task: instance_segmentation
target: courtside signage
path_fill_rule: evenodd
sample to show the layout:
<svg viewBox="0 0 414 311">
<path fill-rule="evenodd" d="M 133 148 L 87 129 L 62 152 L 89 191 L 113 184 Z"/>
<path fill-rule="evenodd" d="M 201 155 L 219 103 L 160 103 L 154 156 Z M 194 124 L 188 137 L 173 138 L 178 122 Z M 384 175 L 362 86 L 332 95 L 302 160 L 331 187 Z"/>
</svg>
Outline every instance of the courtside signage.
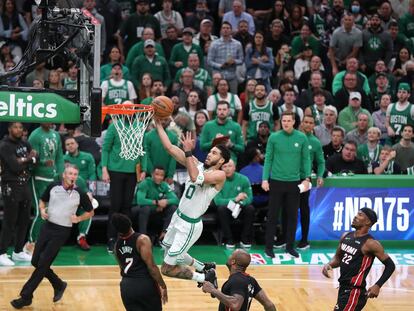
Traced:
<svg viewBox="0 0 414 311">
<path fill-rule="evenodd" d="M 67 99 L 55 93 L 36 93 L 0 91 L 0 121 L 9 121 L 30 122 L 37 123 L 42 122 L 47 123 L 80 123 L 80 110 L 78 105 Z"/>
<path fill-rule="evenodd" d="M 371 234 L 376 238 L 382 240 L 414 240 L 414 188 L 320 188 L 311 191 L 309 202 L 311 213 L 310 217 L 311 221 L 309 236 L 309 240 L 338 240 L 342 233 L 353 230 L 351 225 L 353 219 L 360 209 L 365 207 L 373 209 L 377 213 L 378 221 L 371 229 Z M 300 237 L 300 226 L 296 235 Z"/>
</svg>

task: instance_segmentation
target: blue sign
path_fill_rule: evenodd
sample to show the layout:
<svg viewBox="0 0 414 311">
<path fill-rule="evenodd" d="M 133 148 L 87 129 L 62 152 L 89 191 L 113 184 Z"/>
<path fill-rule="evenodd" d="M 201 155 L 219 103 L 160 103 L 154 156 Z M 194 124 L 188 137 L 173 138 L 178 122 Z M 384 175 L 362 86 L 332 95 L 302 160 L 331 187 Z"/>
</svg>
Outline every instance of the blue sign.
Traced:
<svg viewBox="0 0 414 311">
<path fill-rule="evenodd" d="M 414 240 L 414 188 L 319 188 L 312 190 L 309 199 L 311 224 L 310 222 L 309 240 L 337 240 L 341 237 L 342 233 L 353 230 L 351 226 L 352 221 L 358 210 L 365 207 L 373 209 L 377 213 L 378 221 L 371 229 L 371 233 L 376 239 L 387 240 Z M 298 240 L 301 236 L 301 229 L 299 224 L 297 235 Z"/>
</svg>

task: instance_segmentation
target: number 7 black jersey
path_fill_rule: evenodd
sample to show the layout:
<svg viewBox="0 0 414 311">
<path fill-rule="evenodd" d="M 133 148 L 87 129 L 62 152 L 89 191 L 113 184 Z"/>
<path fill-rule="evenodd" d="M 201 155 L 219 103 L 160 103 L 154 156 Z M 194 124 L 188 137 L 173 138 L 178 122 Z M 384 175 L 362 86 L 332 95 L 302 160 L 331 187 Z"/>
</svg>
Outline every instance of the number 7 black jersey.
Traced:
<svg viewBox="0 0 414 311">
<path fill-rule="evenodd" d="M 237 272 L 229 276 L 231 277 L 223 284 L 222 289 L 223 294 L 231 296 L 235 294 L 241 295 L 244 299 L 240 311 L 249 311 L 252 299 L 262 290 L 255 278 L 246 273 L 241 272 Z M 226 307 L 223 303 L 220 303 L 218 311 L 227 311 L 232 310 L 228 307 Z"/>
<path fill-rule="evenodd" d="M 365 288 L 366 284 L 366 278 L 376 257 L 369 255 L 364 255 L 362 252 L 362 247 L 368 239 L 374 239 L 371 235 L 367 234 L 360 237 L 355 237 L 355 232 L 348 232 L 343 239 L 340 245 L 341 254 L 340 271 L 341 276 L 338 280 L 341 286 L 358 287 Z"/>
<path fill-rule="evenodd" d="M 116 243 L 115 248 L 115 252 L 119 265 L 121 269 L 121 277 L 142 278 L 151 277 L 149 273 L 146 265 L 137 249 L 136 244 L 138 237 L 139 239 L 140 233 L 135 232 L 129 237 L 125 239 L 119 237 Z"/>
</svg>

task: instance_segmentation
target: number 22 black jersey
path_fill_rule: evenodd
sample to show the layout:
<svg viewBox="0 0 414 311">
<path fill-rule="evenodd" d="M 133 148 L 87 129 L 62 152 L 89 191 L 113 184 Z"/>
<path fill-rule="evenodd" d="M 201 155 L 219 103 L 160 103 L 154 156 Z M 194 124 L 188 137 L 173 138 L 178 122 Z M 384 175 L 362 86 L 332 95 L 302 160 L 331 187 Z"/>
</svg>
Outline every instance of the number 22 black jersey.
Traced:
<svg viewBox="0 0 414 311">
<path fill-rule="evenodd" d="M 360 287 L 365 289 L 366 283 L 366 278 L 374 261 L 375 257 L 371 255 L 364 255 L 362 252 L 362 248 L 366 241 L 373 238 L 371 235 L 367 234 L 360 237 L 355 237 L 355 232 L 348 232 L 342 240 L 340 247 L 341 253 L 340 272 L 341 276 L 338 280 L 341 286 Z"/>
</svg>

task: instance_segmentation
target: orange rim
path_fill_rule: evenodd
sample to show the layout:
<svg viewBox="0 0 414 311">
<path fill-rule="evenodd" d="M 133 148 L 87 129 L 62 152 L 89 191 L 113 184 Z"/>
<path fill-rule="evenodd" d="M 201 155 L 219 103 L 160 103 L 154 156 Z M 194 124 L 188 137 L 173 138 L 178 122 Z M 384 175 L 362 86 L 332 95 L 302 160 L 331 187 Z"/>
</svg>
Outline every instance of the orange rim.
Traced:
<svg viewBox="0 0 414 311">
<path fill-rule="evenodd" d="M 102 123 L 107 115 L 110 114 L 123 114 L 130 115 L 134 114 L 138 112 L 149 112 L 154 110 L 153 106 L 149 105 L 135 104 L 116 104 L 112 105 L 102 106 Z"/>
</svg>

